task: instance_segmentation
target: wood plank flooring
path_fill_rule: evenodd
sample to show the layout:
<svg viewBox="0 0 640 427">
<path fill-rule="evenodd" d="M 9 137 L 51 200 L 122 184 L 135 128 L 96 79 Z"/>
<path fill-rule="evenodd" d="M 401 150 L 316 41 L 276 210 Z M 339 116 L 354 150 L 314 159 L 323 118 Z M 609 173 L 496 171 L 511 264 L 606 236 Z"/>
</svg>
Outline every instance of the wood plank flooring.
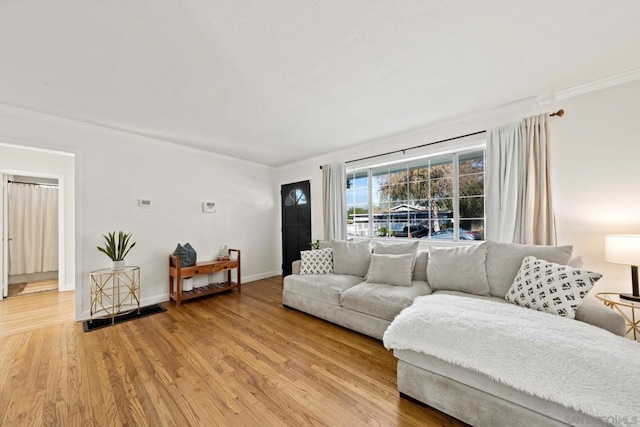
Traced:
<svg viewBox="0 0 640 427">
<path fill-rule="evenodd" d="M 0 337 L 0 426 L 44 425 L 63 426 L 343 426 L 437 426 L 461 424 L 443 414 L 399 397 L 396 388 L 396 360 L 379 341 L 281 306 L 282 277 L 275 277 L 246 284 L 241 294 L 233 292 L 185 303 L 179 309 L 168 303 L 166 312 L 86 333 L 79 322 L 64 321 L 26 330 L 17 329 Z M 14 314 L 2 311 L 3 301 L 0 305 L 0 322 L 6 322 Z"/>
</svg>

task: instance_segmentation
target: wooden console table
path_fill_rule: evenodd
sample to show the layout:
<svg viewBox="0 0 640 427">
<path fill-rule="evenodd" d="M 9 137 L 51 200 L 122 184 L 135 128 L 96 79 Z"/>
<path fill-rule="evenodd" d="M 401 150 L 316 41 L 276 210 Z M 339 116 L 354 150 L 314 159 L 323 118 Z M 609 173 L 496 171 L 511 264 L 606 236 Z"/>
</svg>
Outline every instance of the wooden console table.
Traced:
<svg viewBox="0 0 640 427">
<path fill-rule="evenodd" d="M 214 261 L 200 262 L 193 266 L 187 267 L 181 267 L 179 257 L 172 255 L 169 256 L 169 269 L 170 299 L 176 302 L 176 306 L 180 306 L 181 302 L 184 301 L 230 290 L 236 288 L 241 292 L 241 255 L 240 250 L 234 249 L 229 249 L 230 254 L 237 253 L 235 259 L 220 261 Z M 182 279 L 192 277 L 198 275 L 216 273 L 226 271 L 226 281 L 219 283 L 211 283 L 205 286 L 196 288 L 190 291 L 182 291 Z M 236 269 L 236 282 L 232 281 L 231 272 Z"/>
</svg>

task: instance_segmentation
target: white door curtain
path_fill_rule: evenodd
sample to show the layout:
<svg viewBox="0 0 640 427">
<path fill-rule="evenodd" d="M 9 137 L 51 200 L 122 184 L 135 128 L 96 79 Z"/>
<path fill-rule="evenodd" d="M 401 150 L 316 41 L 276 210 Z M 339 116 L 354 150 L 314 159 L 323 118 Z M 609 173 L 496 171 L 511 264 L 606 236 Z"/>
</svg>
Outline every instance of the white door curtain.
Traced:
<svg viewBox="0 0 640 427">
<path fill-rule="evenodd" d="M 326 241 L 331 240 L 345 240 L 347 236 L 346 209 L 346 169 L 344 163 L 334 163 L 322 165 L 323 177 L 323 208 L 324 238 Z"/>
<path fill-rule="evenodd" d="M 550 179 L 548 114 L 541 114 L 489 130 L 487 144 L 486 186 L 487 202 L 486 210 L 487 220 L 487 239 L 512 243 L 555 245 L 557 240 Z"/>
<path fill-rule="evenodd" d="M 8 183 L 8 235 L 10 239 L 9 246 L 9 275 L 54 271 L 58 270 L 58 188 L 30 184 Z"/>
</svg>

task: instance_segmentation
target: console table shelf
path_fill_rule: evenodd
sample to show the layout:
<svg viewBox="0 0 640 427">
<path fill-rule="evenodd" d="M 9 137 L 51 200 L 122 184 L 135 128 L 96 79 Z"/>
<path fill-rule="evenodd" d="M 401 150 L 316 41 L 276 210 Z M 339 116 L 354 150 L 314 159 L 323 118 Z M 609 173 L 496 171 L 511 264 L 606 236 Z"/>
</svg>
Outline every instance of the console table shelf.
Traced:
<svg viewBox="0 0 640 427">
<path fill-rule="evenodd" d="M 230 260 L 201 262 L 189 267 L 181 267 L 179 257 L 172 255 L 169 256 L 169 269 L 170 299 L 175 301 L 177 307 L 184 301 L 230 290 L 237 288 L 241 293 L 241 257 L 240 250 L 234 249 L 228 249 L 231 254 L 235 253 L 236 257 Z M 221 272 L 226 272 L 226 281 L 219 283 L 211 283 L 205 286 L 196 288 L 190 291 L 182 291 L 182 279 L 192 277 L 197 275 Z M 231 281 L 232 270 L 236 270 L 236 281 Z"/>
</svg>

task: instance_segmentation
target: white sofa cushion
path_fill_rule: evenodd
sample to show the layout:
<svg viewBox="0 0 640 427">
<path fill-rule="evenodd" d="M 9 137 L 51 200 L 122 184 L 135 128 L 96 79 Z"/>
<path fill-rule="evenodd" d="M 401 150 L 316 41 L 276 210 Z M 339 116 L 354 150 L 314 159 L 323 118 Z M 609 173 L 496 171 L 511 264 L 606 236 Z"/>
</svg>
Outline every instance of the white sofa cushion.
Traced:
<svg viewBox="0 0 640 427">
<path fill-rule="evenodd" d="M 283 283 L 283 287 L 285 291 L 300 295 L 314 300 L 334 305 L 340 305 L 340 296 L 342 292 L 357 284 L 362 282 L 363 278 L 358 276 L 342 275 L 328 274 L 330 275 L 290 275 L 285 277 Z"/>
<path fill-rule="evenodd" d="M 414 254 L 390 255 L 373 253 L 371 258 L 371 262 L 367 273 L 366 282 L 371 283 L 376 283 L 409 287 L 411 283 L 412 274 L 411 269 L 414 258 Z"/>
<path fill-rule="evenodd" d="M 526 245 L 487 241 L 486 272 L 490 290 L 490 294 L 497 297 L 504 298 L 513 283 L 524 258 L 527 256 L 534 256 L 555 263 L 565 265 L 569 262 L 572 252 L 572 246 L 558 246 Z"/>
<path fill-rule="evenodd" d="M 446 290 L 457 291 L 484 296 L 489 295 L 489 287 L 485 267 L 487 249 L 485 243 L 478 245 L 469 245 L 453 247 L 429 247 L 429 261 L 427 265 L 427 277 L 432 290 Z"/>
<path fill-rule="evenodd" d="M 394 319 L 397 314 L 405 308 L 412 304 L 413 300 L 418 296 L 431 294 L 431 289 L 428 283 L 423 281 L 413 281 L 410 287 L 392 286 L 394 285 L 369 283 L 365 282 L 352 287 L 344 291 L 340 298 L 341 305 L 345 308 L 376 317 L 385 319 L 390 321 Z"/>
<path fill-rule="evenodd" d="M 517 305 L 573 319 L 577 310 L 582 304 L 583 300 L 596 282 L 603 275 L 586 270 L 557 264 L 538 259 L 532 256 L 524 257 L 524 259 L 514 282 L 505 297 L 506 300 Z"/>
<path fill-rule="evenodd" d="M 364 277 L 369 267 L 371 255 L 370 240 L 354 241 L 342 241 L 332 240 L 328 242 L 319 242 L 320 249 L 329 248 L 333 249 L 333 266 L 335 274 L 343 274 Z"/>
<path fill-rule="evenodd" d="M 416 252 L 416 257 L 414 265 L 412 281 L 428 281 L 427 274 L 428 251 L 424 250 L 420 250 Z"/>
</svg>

